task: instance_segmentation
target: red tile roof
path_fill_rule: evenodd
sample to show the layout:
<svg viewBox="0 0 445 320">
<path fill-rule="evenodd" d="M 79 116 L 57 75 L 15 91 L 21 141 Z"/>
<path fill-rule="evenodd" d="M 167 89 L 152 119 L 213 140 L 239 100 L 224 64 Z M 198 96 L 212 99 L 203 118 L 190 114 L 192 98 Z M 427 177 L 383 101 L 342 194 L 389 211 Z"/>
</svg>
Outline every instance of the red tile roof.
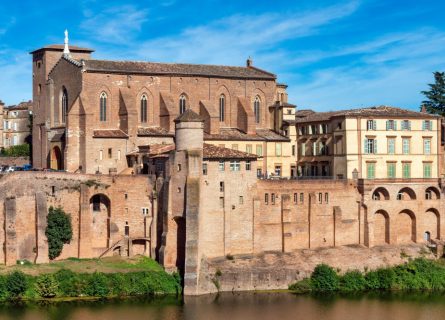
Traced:
<svg viewBox="0 0 445 320">
<path fill-rule="evenodd" d="M 206 159 L 238 159 L 255 160 L 257 159 L 257 155 L 251 154 L 244 152 L 227 148 L 217 146 L 209 144 L 204 143 L 203 148 L 203 158 Z"/>
<path fill-rule="evenodd" d="M 289 139 L 269 129 L 257 129 L 255 134 L 247 134 L 236 128 L 221 128 L 219 134 L 204 134 L 204 140 L 218 140 L 241 141 L 289 141 Z"/>
<path fill-rule="evenodd" d="M 174 134 L 170 133 L 169 132 L 169 131 L 161 127 L 139 127 L 138 130 L 137 135 L 140 136 L 174 136 Z"/>
<path fill-rule="evenodd" d="M 119 129 L 105 129 L 101 130 L 94 130 L 93 137 L 94 138 L 128 138 L 128 136 L 126 133 Z"/>
</svg>

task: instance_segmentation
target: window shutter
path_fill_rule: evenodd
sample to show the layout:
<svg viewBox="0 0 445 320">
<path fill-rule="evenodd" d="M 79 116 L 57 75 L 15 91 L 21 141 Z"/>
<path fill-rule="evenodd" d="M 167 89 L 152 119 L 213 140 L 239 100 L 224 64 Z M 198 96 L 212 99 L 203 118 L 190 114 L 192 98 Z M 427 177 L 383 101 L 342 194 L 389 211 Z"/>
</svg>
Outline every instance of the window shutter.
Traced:
<svg viewBox="0 0 445 320">
<path fill-rule="evenodd" d="M 408 121 L 408 129 L 410 132 L 411 128 L 411 121 Z"/>
<path fill-rule="evenodd" d="M 433 129 L 433 121 L 429 120 L 429 125 L 430 123 L 429 128 L 429 130 L 432 131 Z"/>
<path fill-rule="evenodd" d="M 422 130 L 425 131 L 426 129 L 426 123 L 425 119 L 422 123 Z"/>
<path fill-rule="evenodd" d="M 364 153 L 367 154 L 369 153 L 368 146 L 368 140 L 369 139 L 365 138 L 364 143 Z"/>
<path fill-rule="evenodd" d="M 377 154 L 377 139 L 374 139 L 374 154 Z"/>
<path fill-rule="evenodd" d="M 398 121 L 394 120 L 394 130 L 397 130 L 397 122 Z"/>
<path fill-rule="evenodd" d="M 388 119 L 386 122 L 386 129 L 387 131 L 390 130 L 390 122 Z"/>
<path fill-rule="evenodd" d="M 376 122 L 374 119 L 372 122 L 372 126 L 374 131 L 376 130 Z"/>
</svg>

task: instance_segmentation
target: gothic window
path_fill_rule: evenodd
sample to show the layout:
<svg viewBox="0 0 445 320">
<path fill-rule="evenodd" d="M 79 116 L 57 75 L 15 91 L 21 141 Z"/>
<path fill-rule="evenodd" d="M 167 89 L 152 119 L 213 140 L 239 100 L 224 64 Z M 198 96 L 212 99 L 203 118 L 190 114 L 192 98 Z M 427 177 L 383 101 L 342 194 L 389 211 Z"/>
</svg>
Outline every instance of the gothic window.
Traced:
<svg viewBox="0 0 445 320">
<path fill-rule="evenodd" d="M 146 123 L 148 119 L 147 112 L 147 102 L 148 100 L 146 94 L 142 95 L 140 103 L 140 120 L 142 123 Z"/>
<path fill-rule="evenodd" d="M 62 94 L 61 103 L 61 107 L 62 113 L 61 111 L 62 117 L 62 123 L 66 123 L 66 119 L 68 108 L 68 96 L 67 91 L 65 87 L 63 87 Z"/>
<path fill-rule="evenodd" d="M 222 94 L 219 99 L 219 114 L 220 122 L 224 122 L 225 120 L 225 96 L 226 95 Z"/>
<path fill-rule="evenodd" d="M 104 92 L 102 92 L 100 96 L 100 120 L 101 122 L 105 122 L 107 119 L 107 94 Z"/>
<path fill-rule="evenodd" d="M 256 96 L 254 102 L 254 109 L 255 119 L 256 123 L 260 123 L 260 101 L 261 103 L 259 96 Z"/>
<path fill-rule="evenodd" d="M 179 108 L 180 114 L 184 113 L 186 109 L 186 97 L 185 95 L 181 95 L 179 99 Z"/>
</svg>

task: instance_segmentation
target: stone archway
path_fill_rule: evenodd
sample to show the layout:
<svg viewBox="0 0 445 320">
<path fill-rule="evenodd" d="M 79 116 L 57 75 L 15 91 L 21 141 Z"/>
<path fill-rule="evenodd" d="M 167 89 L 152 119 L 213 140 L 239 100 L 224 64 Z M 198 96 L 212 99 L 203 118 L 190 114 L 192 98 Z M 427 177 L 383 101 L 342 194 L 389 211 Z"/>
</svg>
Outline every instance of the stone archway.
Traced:
<svg viewBox="0 0 445 320">
<path fill-rule="evenodd" d="M 383 187 L 380 187 L 376 188 L 372 195 L 372 200 L 390 200 L 390 195 L 387 189 Z"/>
<path fill-rule="evenodd" d="M 441 234 L 440 233 L 440 215 L 438 210 L 434 208 L 429 208 L 422 216 L 421 223 L 421 227 L 422 229 L 420 230 L 423 235 L 427 233 L 428 232 L 430 236 L 430 239 L 440 239 Z"/>
<path fill-rule="evenodd" d="M 60 146 L 54 146 L 51 151 L 51 159 L 50 168 L 54 170 L 63 170 L 63 160 L 62 153 L 59 147 Z"/>
<path fill-rule="evenodd" d="M 410 210 L 405 209 L 400 212 L 397 216 L 395 228 L 394 232 L 396 232 L 397 238 L 397 244 L 407 244 L 417 242 L 417 236 L 416 238 L 417 230 L 416 215 Z"/>
<path fill-rule="evenodd" d="M 375 245 L 379 245 L 390 244 L 390 221 L 389 216 L 387 212 L 383 210 L 379 210 L 375 213 L 374 218 L 374 243 Z"/>
<path fill-rule="evenodd" d="M 110 245 L 111 231 L 110 225 L 111 213 L 111 204 L 110 200 L 106 195 L 102 194 L 94 194 L 90 199 L 90 211 L 93 217 L 92 222 L 92 235 L 91 244 L 93 248 L 107 249 Z"/>
</svg>

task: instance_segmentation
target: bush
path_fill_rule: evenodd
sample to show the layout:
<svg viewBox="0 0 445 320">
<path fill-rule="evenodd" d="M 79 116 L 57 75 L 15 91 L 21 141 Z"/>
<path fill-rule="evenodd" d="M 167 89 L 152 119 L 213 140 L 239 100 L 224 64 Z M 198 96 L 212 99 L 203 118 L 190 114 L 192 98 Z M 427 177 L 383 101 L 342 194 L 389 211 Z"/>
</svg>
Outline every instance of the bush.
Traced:
<svg viewBox="0 0 445 320">
<path fill-rule="evenodd" d="M 48 240 L 49 254 L 49 258 L 52 260 L 59 256 L 63 248 L 63 245 L 70 242 L 72 238 L 72 229 L 71 220 L 70 216 L 65 213 L 61 208 L 53 208 L 51 205 L 47 218 L 47 222 L 46 235 Z"/>
<path fill-rule="evenodd" d="M 290 285 L 288 289 L 297 293 L 305 293 L 310 292 L 312 287 L 310 278 L 307 278 Z"/>
<path fill-rule="evenodd" d="M 58 289 L 58 283 L 52 274 L 45 274 L 38 277 L 35 284 L 35 289 L 37 293 L 40 297 L 47 298 L 51 298 L 56 296 Z"/>
<path fill-rule="evenodd" d="M 22 296 L 25 292 L 27 288 L 27 283 L 25 274 L 19 271 L 14 271 L 7 276 L 6 283 L 6 289 L 9 297 L 12 298 L 18 298 Z"/>
<path fill-rule="evenodd" d="M 85 283 L 81 279 L 79 275 L 71 271 L 72 270 L 61 269 L 54 274 L 54 277 L 58 284 L 58 291 L 60 296 L 69 297 L 73 297 L 80 296 L 84 291 Z"/>
<path fill-rule="evenodd" d="M 329 266 L 325 264 L 321 264 L 316 266 L 311 276 L 311 286 L 314 291 L 333 291 L 338 290 L 339 286 L 339 280 L 337 275 L 334 269 Z"/>
<path fill-rule="evenodd" d="M 26 157 L 30 156 L 30 148 L 29 144 L 20 144 L 22 145 L 17 145 L 6 148 L 2 150 L 1 154 L 2 156 L 15 157 L 26 156 Z"/>
<path fill-rule="evenodd" d="M 340 290 L 343 291 L 361 291 L 365 289 L 366 287 L 366 282 L 364 276 L 358 271 L 350 271 L 346 273 L 340 278 Z"/>
<path fill-rule="evenodd" d="M 90 275 L 83 275 L 88 278 L 87 285 L 85 289 L 85 293 L 89 296 L 99 297 L 103 297 L 107 296 L 110 292 L 110 290 L 107 277 L 102 273 L 96 272 Z"/>
</svg>

